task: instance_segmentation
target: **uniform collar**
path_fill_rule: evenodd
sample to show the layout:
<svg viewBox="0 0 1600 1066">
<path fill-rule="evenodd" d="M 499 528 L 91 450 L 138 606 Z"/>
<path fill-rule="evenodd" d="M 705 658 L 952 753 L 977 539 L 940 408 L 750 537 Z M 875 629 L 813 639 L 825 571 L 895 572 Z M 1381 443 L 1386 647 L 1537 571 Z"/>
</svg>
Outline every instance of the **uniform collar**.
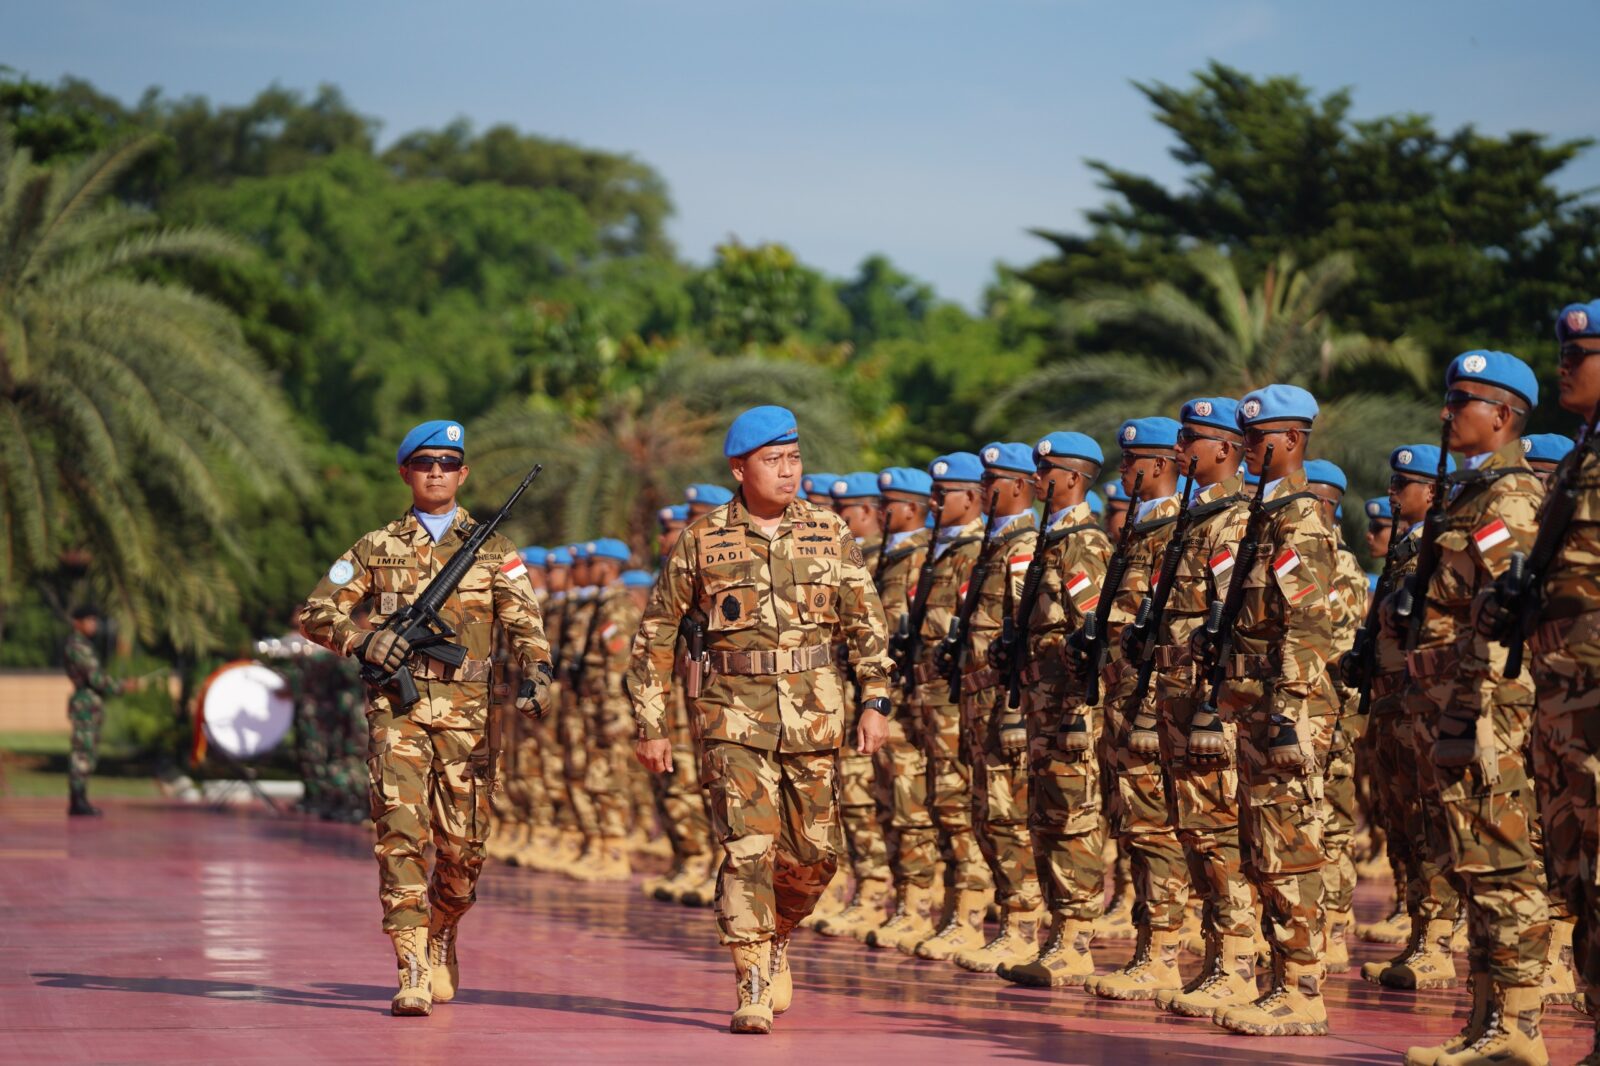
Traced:
<svg viewBox="0 0 1600 1066">
<path fill-rule="evenodd" d="M 1082 501 L 1055 512 L 1048 517 L 1047 529 L 1052 530 L 1086 522 L 1092 520 L 1092 512 L 1087 501 Z"/>
<path fill-rule="evenodd" d="M 392 532 L 406 539 L 415 546 L 431 546 L 436 544 L 419 519 L 414 508 L 408 508 L 404 515 L 390 527 Z M 458 504 L 451 524 L 437 544 L 443 544 L 470 522 L 470 515 L 465 507 Z"/>
<path fill-rule="evenodd" d="M 1244 483 L 1242 478 L 1237 472 L 1220 482 L 1204 486 L 1195 494 L 1190 506 L 1205 504 L 1240 492 Z"/>
<path fill-rule="evenodd" d="M 990 536 L 991 540 L 1002 539 L 1007 530 L 1026 519 L 1028 525 L 1034 524 L 1035 520 L 1032 510 L 1026 510 L 1013 515 L 999 517 L 996 521 Z M 1026 528 L 1026 525 L 1019 528 Z"/>
<path fill-rule="evenodd" d="M 1309 483 L 1302 468 L 1267 483 L 1264 499 L 1270 501 L 1287 494 L 1304 490 Z"/>
</svg>

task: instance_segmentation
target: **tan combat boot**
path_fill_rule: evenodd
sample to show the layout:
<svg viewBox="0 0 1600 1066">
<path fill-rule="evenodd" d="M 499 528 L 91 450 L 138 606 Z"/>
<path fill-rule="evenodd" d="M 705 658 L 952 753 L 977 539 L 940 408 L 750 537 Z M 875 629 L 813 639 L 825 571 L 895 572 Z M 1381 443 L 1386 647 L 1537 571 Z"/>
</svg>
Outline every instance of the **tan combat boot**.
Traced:
<svg viewBox="0 0 1600 1066">
<path fill-rule="evenodd" d="M 431 913 L 428 934 L 428 957 L 431 974 L 431 998 L 434 1003 L 448 1003 L 455 997 L 459 984 L 459 967 L 456 951 L 456 943 L 459 917 L 445 917 L 436 910 Z"/>
<path fill-rule="evenodd" d="M 678 894 L 677 902 L 685 906 L 696 907 L 710 907 L 715 901 L 721 865 L 721 851 L 712 854 L 707 863 L 705 877 L 700 881 L 687 887 Z"/>
<path fill-rule="evenodd" d="M 1461 1050 L 1442 1055 L 1436 1061 L 1437 1066 L 1548 1066 L 1549 1056 L 1542 1037 L 1541 1020 L 1543 1005 L 1542 989 L 1537 986 L 1496 987 L 1491 994 L 1487 1022 L 1482 1035 Z"/>
<path fill-rule="evenodd" d="M 395 1016 L 428 1016 L 431 1012 L 432 1003 L 428 940 L 428 928 L 420 926 L 389 932 L 396 954 L 399 988 L 391 1003 L 391 1014 Z"/>
<path fill-rule="evenodd" d="M 640 891 L 648 898 L 655 899 L 660 898 L 657 894 L 662 887 L 680 877 L 683 873 L 686 857 L 679 855 L 674 855 L 673 859 L 667 870 L 662 874 L 644 878 L 640 883 Z"/>
<path fill-rule="evenodd" d="M 935 932 L 932 916 L 931 890 L 908 884 L 898 887 L 895 911 L 886 923 L 867 933 L 864 941 L 867 946 L 877 949 L 898 948 L 909 951 L 920 941 L 932 936 Z M 905 947 L 909 940 L 910 948 Z"/>
<path fill-rule="evenodd" d="M 890 890 L 887 881 L 865 878 L 857 883 L 855 895 L 849 904 L 837 914 L 819 920 L 815 928 L 818 933 L 829 937 L 850 936 L 861 941 L 869 933 L 884 924 L 886 917 L 885 909 L 890 899 Z"/>
<path fill-rule="evenodd" d="M 1221 1010 L 1249 1005 L 1259 996 L 1256 978 L 1256 950 L 1252 937 L 1221 937 L 1215 964 L 1193 986 L 1169 997 L 1158 997 L 1158 1003 L 1171 1013 L 1187 1017 L 1212 1018 Z"/>
<path fill-rule="evenodd" d="M 960 968 L 976 973 L 994 973 L 1001 965 L 1019 965 L 1035 958 L 1039 951 L 1038 932 L 1042 915 L 1039 910 L 1025 912 L 1002 912 L 998 935 L 978 949 L 958 952 L 953 959 Z"/>
<path fill-rule="evenodd" d="M 1551 927 L 1550 947 L 1547 955 L 1548 965 L 1543 987 L 1545 1005 L 1574 1003 L 1578 997 L 1573 964 L 1572 942 L 1575 921 L 1561 920 L 1552 920 Z"/>
<path fill-rule="evenodd" d="M 1214 1023 L 1233 1032 L 1261 1036 L 1320 1036 L 1328 1033 L 1326 1010 L 1320 991 L 1319 965 L 1306 966 L 1286 961 L 1283 965 L 1283 979 L 1269 992 L 1249 1005 L 1220 1009 L 1214 1017 Z"/>
<path fill-rule="evenodd" d="M 792 926 L 780 919 L 772 942 L 769 975 L 771 986 L 771 1004 L 774 1015 L 782 1014 L 791 1007 L 793 995 L 793 981 L 788 956 Z"/>
<path fill-rule="evenodd" d="M 1151 999 L 1158 1010 L 1166 1011 L 1170 1009 L 1170 1005 L 1178 996 L 1193 992 L 1221 970 L 1220 937 L 1212 935 L 1209 930 L 1203 936 L 1204 943 L 1201 964 L 1193 977 L 1179 989 L 1161 989 Z M 1185 940 L 1184 950 L 1192 953 L 1190 944 Z"/>
<path fill-rule="evenodd" d="M 626 838 L 603 838 L 595 854 L 595 858 L 590 862 L 573 867 L 568 875 L 575 879 L 588 882 L 615 882 L 628 880 L 632 874 Z"/>
<path fill-rule="evenodd" d="M 1150 1000 L 1161 990 L 1178 991 L 1185 985 L 1177 966 L 1182 937 L 1178 930 L 1144 931 L 1131 961 L 1121 969 L 1101 976 L 1086 984 L 1086 989 L 1098 997 L 1123 1001 Z"/>
<path fill-rule="evenodd" d="M 1353 924 L 1353 913 L 1348 911 L 1328 911 L 1326 917 L 1326 944 L 1323 960 L 1326 974 L 1342 974 L 1349 971 L 1351 964 L 1348 941 L 1349 932 Z"/>
<path fill-rule="evenodd" d="M 730 944 L 737 977 L 738 1006 L 730 1021 L 730 1031 L 734 1033 L 766 1034 L 771 1032 L 773 1020 L 772 989 L 769 977 L 771 966 L 771 941 L 764 941 L 752 944 Z"/>
<path fill-rule="evenodd" d="M 1095 972 L 1091 950 L 1093 931 L 1092 922 L 1068 918 L 1056 918 L 1049 939 L 1033 960 L 1017 964 L 999 967 L 996 972 L 1004 979 L 1023 986 L 1052 988 L 1082 985 Z"/>
<path fill-rule="evenodd" d="M 1197 903 L 1191 903 L 1186 909 L 1183 923 L 1180 932 L 1180 943 L 1184 951 L 1196 956 L 1205 957 L 1211 952 L 1211 940 L 1207 935 L 1203 919 L 1202 906 Z"/>
<path fill-rule="evenodd" d="M 1475 1042 L 1484 1032 L 1487 1026 L 1491 997 L 1491 980 L 1487 973 L 1474 972 L 1469 977 L 1472 999 L 1467 1023 L 1459 1033 L 1439 1045 L 1427 1046 L 1415 1046 L 1408 1049 L 1404 1059 L 1406 1066 L 1433 1066 L 1446 1055 L 1460 1052 Z"/>
<path fill-rule="evenodd" d="M 1102 916 L 1094 922 L 1094 931 L 1097 939 L 1129 940 L 1138 938 L 1138 931 L 1133 922 L 1134 893 L 1131 882 L 1126 884 L 1114 881 L 1111 900 L 1106 905 Z"/>
<path fill-rule="evenodd" d="M 1385 918 L 1373 923 L 1359 923 L 1356 927 L 1356 936 L 1364 942 L 1375 943 L 1401 944 L 1406 941 L 1412 921 L 1406 910 L 1403 901 L 1397 901 L 1393 909 Z"/>
<path fill-rule="evenodd" d="M 1384 969 L 1378 976 L 1378 983 L 1390 988 L 1416 990 L 1453 987 L 1458 981 L 1451 946 L 1454 924 L 1448 920 L 1435 920 L 1427 922 L 1417 950 L 1398 962 Z"/>
<path fill-rule="evenodd" d="M 818 930 L 823 920 L 840 914 L 844 909 L 849 897 L 848 889 L 850 877 L 849 873 L 842 865 L 835 873 L 811 912 L 799 922 L 800 927 Z"/>
<path fill-rule="evenodd" d="M 989 898 L 988 891 L 963 889 L 957 891 L 954 903 L 949 909 L 944 925 L 930 938 L 921 942 L 915 947 L 914 954 L 920 958 L 941 961 L 953 959 L 958 952 L 977 949 L 984 945 L 983 924 Z"/>
<path fill-rule="evenodd" d="M 652 897 L 662 902 L 681 902 L 684 893 L 698 886 L 706 880 L 708 872 L 709 856 L 704 854 L 684 856 L 677 874 L 663 880 L 655 889 Z"/>
</svg>

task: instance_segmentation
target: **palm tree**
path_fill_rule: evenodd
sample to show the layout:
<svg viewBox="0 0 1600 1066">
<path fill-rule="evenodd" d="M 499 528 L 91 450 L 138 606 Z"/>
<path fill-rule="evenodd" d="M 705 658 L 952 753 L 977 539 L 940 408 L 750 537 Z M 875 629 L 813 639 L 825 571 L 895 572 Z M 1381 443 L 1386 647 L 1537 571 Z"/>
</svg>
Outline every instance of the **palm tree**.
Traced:
<svg viewBox="0 0 1600 1066">
<path fill-rule="evenodd" d="M 0 609 L 30 582 L 51 598 L 68 575 L 100 597 L 128 634 L 141 633 L 183 649 L 200 650 L 237 598 L 220 565 L 232 548 L 228 525 L 241 493 L 270 494 L 306 485 L 288 415 L 228 310 L 178 283 L 158 279 L 155 269 L 174 260 L 235 258 L 245 254 L 242 245 L 207 228 L 162 229 L 150 214 L 113 201 L 107 196 L 115 182 L 156 140 L 147 137 L 115 145 L 70 167 L 41 167 L 0 132 L 0 470 Z"/>
<path fill-rule="evenodd" d="M 698 480 L 732 485 L 720 444 L 727 425 L 738 412 L 756 404 L 777 403 L 794 409 L 801 426 L 806 464 L 816 468 L 849 462 L 856 453 L 857 439 L 844 395 L 826 369 L 800 362 L 751 356 L 713 358 L 694 350 L 680 350 L 640 383 L 607 390 L 591 409 L 580 413 L 563 412 L 547 397 L 535 394 L 504 403 L 473 428 L 473 462 L 479 473 L 475 496 L 494 506 L 535 460 L 548 467 L 512 527 L 524 544 L 539 539 L 566 541 L 602 535 L 621 536 L 642 552 L 651 539 L 657 509 L 681 501 L 684 485 Z"/>
<path fill-rule="evenodd" d="M 1068 336 L 1090 328 L 1108 329 L 1135 342 L 1136 350 L 1076 355 L 1026 376 L 998 396 L 983 413 L 982 423 L 1035 435 L 1062 427 L 1076 428 L 1109 442 L 1123 419 L 1155 413 L 1173 414 L 1188 399 L 1202 395 L 1239 395 L 1274 382 L 1301 385 L 1317 395 L 1322 409 L 1312 441 L 1313 451 L 1340 464 L 1352 479 L 1352 492 L 1376 492 L 1387 479 L 1387 452 L 1403 441 L 1426 440 L 1437 433 L 1436 407 L 1422 398 L 1434 388 L 1426 352 L 1405 337 L 1388 343 L 1359 334 L 1339 334 L 1329 319 L 1327 305 L 1356 275 L 1351 257 L 1336 253 L 1300 271 L 1290 255 L 1282 254 L 1247 292 L 1230 258 L 1215 247 L 1201 247 L 1190 253 L 1189 262 L 1209 290 L 1209 307 L 1164 281 L 1138 291 L 1119 289 L 1098 291 L 1066 307 Z M 1400 387 L 1376 392 L 1372 380 Z"/>
</svg>

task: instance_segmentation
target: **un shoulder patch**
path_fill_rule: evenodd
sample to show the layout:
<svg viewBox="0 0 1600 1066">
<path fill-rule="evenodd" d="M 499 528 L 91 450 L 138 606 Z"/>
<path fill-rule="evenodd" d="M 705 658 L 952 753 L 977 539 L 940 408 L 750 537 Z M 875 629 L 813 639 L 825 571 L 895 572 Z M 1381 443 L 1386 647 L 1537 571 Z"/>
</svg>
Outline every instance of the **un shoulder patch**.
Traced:
<svg viewBox="0 0 1600 1066">
<path fill-rule="evenodd" d="M 351 562 L 345 559 L 340 559 L 334 563 L 328 572 L 328 581 L 337 586 L 341 586 L 349 582 L 354 577 L 354 568 Z"/>
</svg>

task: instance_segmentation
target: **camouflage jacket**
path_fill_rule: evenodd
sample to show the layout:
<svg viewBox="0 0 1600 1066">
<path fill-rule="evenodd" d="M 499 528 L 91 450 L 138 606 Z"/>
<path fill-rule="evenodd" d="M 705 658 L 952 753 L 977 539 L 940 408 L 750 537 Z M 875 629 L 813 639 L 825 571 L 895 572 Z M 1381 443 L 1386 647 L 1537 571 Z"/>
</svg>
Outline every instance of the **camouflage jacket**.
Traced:
<svg viewBox="0 0 1600 1066">
<path fill-rule="evenodd" d="M 1193 640 L 1203 627 L 1210 604 L 1224 600 L 1233 571 L 1234 554 L 1244 533 L 1248 504 L 1243 494 L 1243 478 L 1236 474 L 1222 482 L 1208 486 L 1196 494 L 1191 506 L 1195 512 L 1173 586 L 1167 599 L 1157 653 L 1157 689 L 1166 694 L 1196 694 L 1203 679 L 1198 674 Z"/>
<path fill-rule="evenodd" d="M 1097 605 L 1113 545 L 1102 529 L 1096 524 L 1086 502 L 1071 506 L 1043 535 L 1035 549 L 1045 554 L 1040 589 L 1028 622 L 1030 678 L 1038 674 L 1060 677 L 1066 670 L 1065 641 L 1070 634 L 1082 627 L 1085 618 Z"/>
<path fill-rule="evenodd" d="M 641 620 L 641 613 L 627 590 L 619 581 L 598 591 L 598 603 L 592 627 L 584 635 L 584 643 L 580 651 L 584 665 L 584 698 L 599 699 L 622 695 L 622 676 L 628 667 L 630 646 Z"/>
<path fill-rule="evenodd" d="M 1136 618 L 1140 604 L 1151 591 L 1157 577 L 1162 557 L 1180 511 L 1180 498 L 1175 494 L 1159 500 L 1143 518 L 1135 523 L 1133 534 L 1129 542 L 1127 566 L 1119 587 L 1115 592 L 1108 620 L 1108 663 L 1118 663 L 1130 649 L 1124 648 L 1124 628 Z"/>
<path fill-rule="evenodd" d="M 1325 666 L 1334 654 L 1334 617 L 1328 601 L 1336 566 L 1335 534 L 1324 522 L 1315 498 L 1309 494 L 1303 469 L 1286 476 L 1269 492 L 1264 534 L 1249 572 L 1232 576 L 1244 582 L 1245 594 L 1234 632 L 1235 648 L 1242 676 L 1270 683 L 1271 702 L 1258 711 L 1277 714 L 1297 722 L 1304 718 L 1326 718 L 1336 713 L 1335 696 Z"/>
<path fill-rule="evenodd" d="M 944 704 L 948 689 L 941 677 L 927 677 L 935 662 L 935 651 L 949 632 L 959 610 L 965 587 L 980 552 L 983 529 L 981 520 L 976 519 L 961 528 L 945 549 L 937 554 L 920 637 L 920 652 L 915 667 L 921 674 L 918 679 L 924 700 Z M 930 550 L 937 550 L 939 543 L 935 540 Z"/>
<path fill-rule="evenodd" d="M 883 611 L 859 546 L 839 516 L 804 501 L 791 502 L 770 538 L 752 523 L 739 495 L 733 501 L 690 523 L 674 547 L 657 582 L 634 644 L 626 682 L 641 738 L 666 738 L 666 691 L 670 687 L 680 619 L 692 611 L 707 622 L 706 646 L 714 661 L 725 653 L 743 653 L 754 664 L 768 652 L 792 660 L 831 646 L 840 634 L 849 646 L 849 663 L 862 687 L 862 698 L 887 697 L 890 665 Z M 830 655 L 822 665 L 792 673 L 711 673 L 691 707 L 701 739 L 734 742 L 762 750 L 817 751 L 836 749 L 842 740 L 847 691 Z"/>
<path fill-rule="evenodd" d="M 1543 581 L 1541 623 L 1563 622 L 1600 609 L 1600 457 L 1584 448 L 1572 453 L 1580 457 L 1582 463 L 1572 483 L 1576 491 L 1576 507 L 1560 547 L 1551 561 Z"/>
<path fill-rule="evenodd" d="M 911 604 L 915 594 L 915 584 L 931 544 L 932 536 L 929 530 L 921 529 L 912 533 L 884 556 L 879 587 L 880 601 L 883 607 L 888 631 L 892 634 L 909 625 Z"/>
<path fill-rule="evenodd" d="M 1032 511 L 1025 511 L 1011 521 L 985 545 L 974 569 L 988 564 L 981 589 L 962 588 L 962 596 L 976 594 L 978 598 L 971 615 L 963 663 L 963 688 L 968 693 L 985 690 L 999 683 L 999 675 L 989 664 L 989 646 L 1000 636 L 1008 611 L 1014 615 L 1020 598 L 1026 570 L 1033 557 L 1038 531 L 1037 521 Z"/>
<path fill-rule="evenodd" d="M 492 630 L 497 623 L 508 630 L 517 662 L 525 672 L 550 658 L 536 596 L 512 542 L 498 534 L 487 539 L 474 564 L 440 610 L 440 618 L 456 632 L 455 641 L 467 649 L 468 661 L 458 673 L 478 680 L 447 680 L 419 655 L 409 661 L 423 696 L 447 696 L 452 702 L 451 710 L 436 718 L 432 709 L 437 701 L 426 698 L 413 709 L 420 723 L 440 728 L 482 728 L 487 721 Z M 337 560 L 308 598 L 302 617 L 303 632 L 310 639 L 342 655 L 350 655 L 367 633 L 413 600 L 461 548 L 472 526 L 467 509 L 458 508 L 453 525 L 436 545 L 412 512 L 380 529 L 367 534 Z M 367 627 L 356 620 L 360 612 L 368 612 Z M 371 692 L 371 699 L 387 700 L 386 694 Z"/>
<path fill-rule="evenodd" d="M 1334 625 L 1334 653 L 1329 662 L 1335 662 L 1352 648 L 1357 630 L 1364 626 L 1369 595 L 1367 575 L 1354 555 L 1336 541 L 1336 565 L 1328 598 Z M 1328 675 L 1340 699 L 1343 710 L 1347 713 L 1356 710 L 1358 693 L 1344 686 L 1337 670 L 1330 670 Z"/>
<path fill-rule="evenodd" d="M 1390 685 L 1377 683 L 1377 679 L 1402 674 L 1406 667 L 1406 658 L 1402 635 L 1388 631 L 1380 625 L 1375 636 L 1376 644 L 1376 656 L 1374 708 L 1378 699 L 1389 694 Z M 1395 569 L 1391 575 L 1390 588 L 1398 588 L 1410 580 L 1417 567 L 1417 554 L 1421 541 L 1422 527 L 1419 523 L 1406 533 L 1397 552 Z"/>
<path fill-rule="evenodd" d="M 117 681 L 104 671 L 90 640 L 74 629 L 68 636 L 64 649 L 65 671 L 75 690 L 69 700 L 69 712 L 94 714 L 101 709 L 103 698 L 116 694 L 119 688 Z"/>
</svg>

